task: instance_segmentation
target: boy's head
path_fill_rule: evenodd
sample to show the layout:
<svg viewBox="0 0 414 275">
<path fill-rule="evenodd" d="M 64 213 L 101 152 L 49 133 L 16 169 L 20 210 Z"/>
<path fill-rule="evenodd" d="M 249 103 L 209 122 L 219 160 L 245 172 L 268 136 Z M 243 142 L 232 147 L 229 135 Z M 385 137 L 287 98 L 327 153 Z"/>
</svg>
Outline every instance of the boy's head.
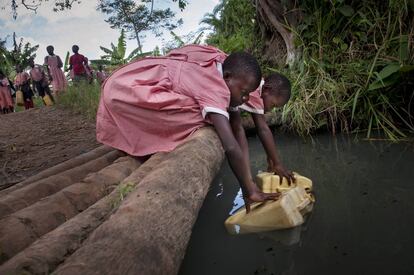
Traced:
<svg viewBox="0 0 414 275">
<path fill-rule="evenodd" d="M 72 48 L 73 53 L 76 53 L 74 54 L 78 53 L 79 49 L 80 48 L 76 45 L 73 45 Z"/>
<path fill-rule="evenodd" d="M 0 78 L 4 78 L 5 76 L 4 72 L 0 70 Z"/>
<path fill-rule="evenodd" d="M 289 80 L 284 76 L 278 73 L 273 73 L 264 79 L 265 82 L 262 88 L 261 96 L 263 100 L 264 104 L 264 108 L 265 112 L 269 112 L 276 107 L 282 107 L 289 101 L 291 93 L 291 85 Z"/>
<path fill-rule="evenodd" d="M 49 55 L 52 55 L 54 51 L 54 47 L 50 45 L 49 46 L 48 45 L 46 49 Z"/>
<path fill-rule="evenodd" d="M 17 73 L 21 73 L 23 70 L 22 71 L 22 66 L 19 64 L 17 64 L 16 67 L 16 71 Z"/>
<path fill-rule="evenodd" d="M 256 59 L 251 55 L 247 53 L 243 52 L 238 52 L 230 55 L 226 58 L 223 64 L 223 77 L 231 93 L 231 99 L 230 106 L 234 107 L 241 105 L 249 100 L 249 93 L 255 90 L 259 86 L 261 78 L 261 70 L 259 65 Z"/>
<path fill-rule="evenodd" d="M 33 68 L 35 65 L 34 60 L 35 59 L 31 58 L 29 60 L 29 66 Z"/>
</svg>

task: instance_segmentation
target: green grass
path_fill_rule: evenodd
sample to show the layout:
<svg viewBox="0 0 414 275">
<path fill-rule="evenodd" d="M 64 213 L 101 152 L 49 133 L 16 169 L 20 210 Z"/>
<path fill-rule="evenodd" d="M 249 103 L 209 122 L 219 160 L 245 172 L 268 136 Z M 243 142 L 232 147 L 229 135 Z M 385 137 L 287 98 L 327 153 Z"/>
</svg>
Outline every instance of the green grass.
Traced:
<svg viewBox="0 0 414 275">
<path fill-rule="evenodd" d="M 100 86 L 97 84 L 80 83 L 76 85 L 70 85 L 67 91 L 61 94 L 58 99 L 57 104 L 64 107 L 69 108 L 77 113 L 84 115 L 91 120 L 95 120 L 100 98 Z"/>
<path fill-rule="evenodd" d="M 295 62 L 288 67 L 282 65 L 284 60 L 272 64 L 263 57 L 261 45 L 274 45 L 272 41 L 263 41 L 261 20 L 255 20 L 256 24 L 244 24 L 243 28 L 235 18 L 248 18 L 253 15 L 240 7 L 249 3 L 241 1 L 221 1 L 219 5 L 224 7 L 215 19 L 210 14 L 206 23 L 215 28 L 208 41 L 223 50 L 247 49 L 254 53 L 262 65 L 264 73 L 280 72 L 288 76 L 292 85 L 292 98 L 281 112 L 284 124 L 286 128 L 302 135 L 309 135 L 320 129 L 336 132 L 365 132 L 368 139 L 377 131 L 391 140 L 404 140 L 408 133 L 414 133 L 414 116 L 413 112 L 414 98 L 414 50 L 413 46 L 414 21 L 412 20 L 414 12 L 414 2 L 403 0 L 381 1 L 346 1 L 338 0 L 330 1 L 306 0 L 300 1 L 299 8 L 303 11 L 303 16 L 297 25 L 287 26 L 295 38 L 294 43 L 298 53 Z M 253 51 L 248 45 L 254 45 Z"/>
<path fill-rule="evenodd" d="M 111 200 L 111 205 L 113 209 L 117 208 L 120 204 L 125 198 L 128 194 L 134 190 L 135 184 L 131 182 L 128 182 L 118 185 L 117 190 L 117 196 L 112 202 Z"/>
</svg>

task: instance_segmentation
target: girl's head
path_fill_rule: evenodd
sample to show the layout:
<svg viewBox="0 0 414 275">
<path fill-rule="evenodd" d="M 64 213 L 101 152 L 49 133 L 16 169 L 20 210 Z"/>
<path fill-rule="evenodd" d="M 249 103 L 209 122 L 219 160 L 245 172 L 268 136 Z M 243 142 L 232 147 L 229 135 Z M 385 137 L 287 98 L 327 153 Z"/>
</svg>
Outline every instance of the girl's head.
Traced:
<svg viewBox="0 0 414 275">
<path fill-rule="evenodd" d="M 231 97 L 230 106 L 234 107 L 241 105 L 249 100 L 249 93 L 255 90 L 259 86 L 261 78 L 261 70 L 259 65 L 256 59 L 251 55 L 247 53 L 243 52 L 237 52 L 239 53 L 234 53 L 228 56 L 225 60 L 222 67 L 223 69 L 223 77 L 231 93 Z"/>
<path fill-rule="evenodd" d="M 0 79 L 3 79 L 5 76 L 4 72 L 0 70 Z"/>
<path fill-rule="evenodd" d="M 269 112 L 276 107 L 282 107 L 289 101 L 291 93 L 291 85 L 289 80 L 284 76 L 278 73 L 273 73 L 264 79 L 265 82 L 262 88 L 261 96 L 263 100 L 264 104 L 264 108 L 265 112 Z"/>
<path fill-rule="evenodd" d="M 21 73 L 23 70 L 21 65 L 19 64 L 17 64 L 15 68 L 16 68 L 16 72 L 19 73 Z"/>
<path fill-rule="evenodd" d="M 98 68 L 99 71 L 103 71 L 103 65 L 99 65 Z"/>
<path fill-rule="evenodd" d="M 80 48 L 76 45 L 73 45 L 72 48 L 73 53 L 76 53 L 74 54 L 78 53 L 79 49 Z"/>
<path fill-rule="evenodd" d="M 46 49 L 49 55 L 53 55 L 54 51 L 54 47 L 50 45 L 49 46 L 48 45 Z"/>
</svg>

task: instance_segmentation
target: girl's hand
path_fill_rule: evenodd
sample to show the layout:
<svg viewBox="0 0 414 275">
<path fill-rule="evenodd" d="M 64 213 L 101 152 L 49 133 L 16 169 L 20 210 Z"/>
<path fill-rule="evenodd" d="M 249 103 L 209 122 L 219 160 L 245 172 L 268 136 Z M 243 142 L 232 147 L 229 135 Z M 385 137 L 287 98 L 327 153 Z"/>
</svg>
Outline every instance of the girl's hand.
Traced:
<svg viewBox="0 0 414 275">
<path fill-rule="evenodd" d="M 275 201 L 280 197 L 281 193 L 264 193 L 259 190 L 255 183 L 253 183 L 254 187 L 254 189 L 253 190 L 249 192 L 249 194 L 244 195 L 244 199 L 245 203 L 246 213 L 250 213 L 250 204 L 256 202 L 263 202 L 268 200 L 272 200 Z"/>
<path fill-rule="evenodd" d="M 283 178 L 284 176 L 287 180 L 289 185 L 291 185 L 292 182 L 296 182 L 293 172 L 287 169 L 281 164 L 274 165 L 271 160 L 268 159 L 268 172 L 272 172 L 280 177 L 280 184 L 282 184 Z"/>
</svg>

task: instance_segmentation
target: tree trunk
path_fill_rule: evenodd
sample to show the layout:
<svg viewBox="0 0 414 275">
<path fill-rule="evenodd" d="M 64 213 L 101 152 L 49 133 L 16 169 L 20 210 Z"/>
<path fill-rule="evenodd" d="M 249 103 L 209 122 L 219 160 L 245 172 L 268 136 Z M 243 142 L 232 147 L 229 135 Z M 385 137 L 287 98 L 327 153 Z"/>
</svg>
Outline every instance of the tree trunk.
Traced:
<svg viewBox="0 0 414 275">
<path fill-rule="evenodd" d="M 61 264 L 54 274 L 147 274 L 176 274 L 183 258 L 193 225 L 211 182 L 218 171 L 224 156 L 221 143 L 215 131 L 210 128 L 204 128 L 199 130 L 187 141 L 168 154 L 167 158 L 142 180 L 134 191 L 129 194 L 115 213 L 92 233 L 79 249 Z"/>
<path fill-rule="evenodd" d="M 139 33 L 138 29 L 134 26 L 134 30 L 138 46 L 140 53 L 141 55 L 142 53 L 142 47 L 141 42 L 139 37 Z"/>
<path fill-rule="evenodd" d="M 301 19 L 301 13 L 296 0 L 289 0 L 285 1 L 277 0 L 255 0 L 255 4 L 257 13 L 258 24 L 262 33 L 264 44 L 264 55 L 270 62 L 281 65 L 285 64 L 292 66 L 299 56 L 299 52 L 294 43 L 295 38 L 294 33 L 290 31 L 290 28 L 295 28 Z"/>
</svg>

